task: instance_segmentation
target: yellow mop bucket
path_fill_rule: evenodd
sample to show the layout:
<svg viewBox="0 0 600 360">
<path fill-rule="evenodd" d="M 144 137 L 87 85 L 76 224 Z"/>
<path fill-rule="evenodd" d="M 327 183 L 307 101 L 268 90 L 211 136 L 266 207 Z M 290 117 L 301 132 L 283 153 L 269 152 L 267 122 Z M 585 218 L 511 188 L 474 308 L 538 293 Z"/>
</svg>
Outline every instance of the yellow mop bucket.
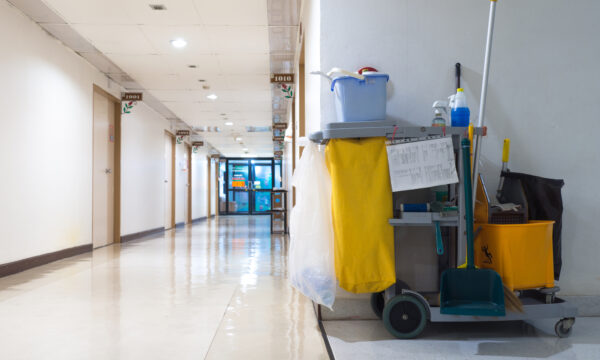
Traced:
<svg viewBox="0 0 600 360">
<path fill-rule="evenodd" d="M 553 246 L 552 241 L 553 221 L 531 221 L 526 224 L 475 224 L 475 229 L 482 228 L 474 243 L 475 251 L 475 263 L 478 268 L 492 269 L 499 273 L 505 286 L 512 290 L 520 290 L 554 286 Z"/>
</svg>

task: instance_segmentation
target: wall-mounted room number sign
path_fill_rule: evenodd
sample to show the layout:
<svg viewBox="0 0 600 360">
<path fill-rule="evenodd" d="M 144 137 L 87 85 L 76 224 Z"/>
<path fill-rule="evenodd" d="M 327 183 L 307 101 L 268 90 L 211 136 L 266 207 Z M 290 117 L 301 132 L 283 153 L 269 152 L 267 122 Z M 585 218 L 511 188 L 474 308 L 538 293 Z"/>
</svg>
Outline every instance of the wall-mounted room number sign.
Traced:
<svg viewBox="0 0 600 360">
<path fill-rule="evenodd" d="M 188 130 L 177 130 L 176 135 L 177 136 L 188 136 L 190 135 L 190 131 Z"/>
<path fill-rule="evenodd" d="M 287 129 L 288 124 L 286 123 L 275 123 L 272 125 L 273 129 L 283 129 L 283 130 Z"/>
<path fill-rule="evenodd" d="M 294 81 L 294 74 L 292 73 L 282 73 L 280 74 L 271 74 L 271 83 L 293 83 Z"/>
<path fill-rule="evenodd" d="M 274 151 L 274 155 L 278 156 L 282 156 L 283 155 L 283 151 Z"/>
<path fill-rule="evenodd" d="M 204 145 L 204 142 L 202 141 L 194 141 L 193 143 L 192 141 L 192 146 L 201 147 L 205 146 Z"/>
<path fill-rule="evenodd" d="M 143 93 L 139 92 L 134 92 L 136 93 L 122 93 L 121 101 L 142 101 L 143 99 Z"/>
</svg>

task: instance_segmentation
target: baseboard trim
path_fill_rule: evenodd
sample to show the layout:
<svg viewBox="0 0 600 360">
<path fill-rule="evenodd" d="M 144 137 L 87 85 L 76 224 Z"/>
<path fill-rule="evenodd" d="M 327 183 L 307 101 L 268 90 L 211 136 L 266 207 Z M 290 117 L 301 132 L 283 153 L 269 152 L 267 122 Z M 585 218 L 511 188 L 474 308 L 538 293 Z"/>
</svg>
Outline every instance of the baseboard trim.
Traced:
<svg viewBox="0 0 600 360">
<path fill-rule="evenodd" d="M 202 216 L 204 217 L 200 217 L 192 220 L 191 222 L 192 224 L 204 221 L 208 219 L 206 216 Z"/>
<path fill-rule="evenodd" d="M 119 242 L 123 243 L 138 239 L 151 235 L 153 235 L 164 232 L 166 228 L 162 227 L 158 227 L 160 228 L 156 228 L 131 234 L 123 236 L 122 235 Z"/>
<path fill-rule="evenodd" d="M 0 265 L 0 277 L 3 277 L 14 274 L 36 267 L 50 263 L 59 260 L 93 251 L 93 244 L 87 244 L 40 255 L 16 261 Z"/>
<path fill-rule="evenodd" d="M 185 225 L 185 222 L 178 222 L 180 223 L 176 223 L 174 227 L 174 228 L 178 228 L 185 227 L 186 223 Z"/>
</svg>

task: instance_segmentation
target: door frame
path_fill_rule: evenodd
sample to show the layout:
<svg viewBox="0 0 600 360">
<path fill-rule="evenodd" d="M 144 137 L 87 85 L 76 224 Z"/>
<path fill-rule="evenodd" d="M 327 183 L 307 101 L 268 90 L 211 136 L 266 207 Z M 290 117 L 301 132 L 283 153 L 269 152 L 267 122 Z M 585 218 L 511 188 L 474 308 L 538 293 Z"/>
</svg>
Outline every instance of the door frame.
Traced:
<svg viewBox="0 0 600 360">
<path fill-rule="evenodd" d="M 212 177 L 211 172 L 211 160 L 210 156 L 207 156 L 207 217 L 209 220 L 212 216 L 211 209 L 211 181 Z"/>
<path fill-rule="evenodd" d="M 121 199 L 121 105 L 122 101 L 95 84 L 93 84 L 92 99 L 92 139 L 91 143 L 92 147 L 92 235 L 93 233 L 93 200 L 94 184 L 93 180 L 94 146 L 94 139 L 93 124 L 94 120 L 93 109 L 93 96 L 95 92 L 105 97 L 115 105 L 114 110 L 115 111 L 114 118 L 114 146 L 113 193 L 113 243 L 120 243 L 121 241 L 120 227 Z"/>
<path fill-rule="evenodd" d="M 176 172 L 176 136 L 169 131 L 165 130 L 164 129 L 164 133 L 170 137 L 171 141 L 171 185 L 170 183 L 171 189 L 171 222 L 171 228 L 168 229 L 175 228 L 175 217 L 176 211 L 175 213 L 176 207 L 175 208 L 176 200 L 176 178 L 175 180 Z"/>
<path fill-rule="evenodd" d="M 219 216 L 220 211 L 219 192 L 220 187 L 219 185 L 220 163 L 220 158 L 212 158 L 214 162 L 215 168 L 215 181 L 214 192 L 215 200 L 214 198 L 215 204 L 215 216 Z"/>
<path fill-rule="evenodd" d="M 192 221 L 192 147 L 187 143 L 185 143 L 185 146 L 187 154 L 187 166 L 188 170 L 186 195 L 187 209 L 188 209 L 187 214 L 186 223 L 191 225 Z"/>
<path fill-rule="evenodd" d="M 226 158 L 226 163 L 224 177 L 224 183 L 225 199 L 226 203 L 225 208 L 225 212 L 220 212 L 220 208 L 216 210 L 222 215 L 270 215 L 271 211 L 257 212 L 253 212 L 254 198 L 254 192 L 251 190 L 236 190 L 240 192 L 248 192 L 248 212 L 233 212 L 229 211 L 229 160 L 247 160 L 248 166 L 248 173 L 249 181 L 254 180 L 253 166 L 251 162 L 253 160 L 270 160 L 271 162 L 272 180 L 271 189 L 265 191 L 273 192 L 272 191 L 274 185 L 275 169 L 274 157 L 258 157 L 254 158 L 240 157 L 232 157 L 230 158 Z M 235 189 L 230 191 L 236 191 Z"/>
</svg>

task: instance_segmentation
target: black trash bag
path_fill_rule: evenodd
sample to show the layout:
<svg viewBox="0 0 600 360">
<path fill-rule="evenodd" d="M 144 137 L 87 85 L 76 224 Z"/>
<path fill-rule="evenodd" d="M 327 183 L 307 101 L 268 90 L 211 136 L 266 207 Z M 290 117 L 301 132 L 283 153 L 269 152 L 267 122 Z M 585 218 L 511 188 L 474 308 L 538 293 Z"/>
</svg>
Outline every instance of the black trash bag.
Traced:
<svg viewBox="0 0 600 360">
<path fill-rule="evenodd" d="M 563 211 L 563 205 L 561 193 L 561 189 L 564 185 L 563 179 L 549 179 L 531 175 L 507 171 L 502 174 L 506 181 L 519 181 L 525 194 L 527 201 L 529 220 L 550 220 L 555 222 L 553 229 L 553 246 L 554 276 L 555 280 L 559 280 L 562 265 L 561 246 L 562 215 Z M 504 190 L 500 199 L 505 200 Z"/>
</svg>

